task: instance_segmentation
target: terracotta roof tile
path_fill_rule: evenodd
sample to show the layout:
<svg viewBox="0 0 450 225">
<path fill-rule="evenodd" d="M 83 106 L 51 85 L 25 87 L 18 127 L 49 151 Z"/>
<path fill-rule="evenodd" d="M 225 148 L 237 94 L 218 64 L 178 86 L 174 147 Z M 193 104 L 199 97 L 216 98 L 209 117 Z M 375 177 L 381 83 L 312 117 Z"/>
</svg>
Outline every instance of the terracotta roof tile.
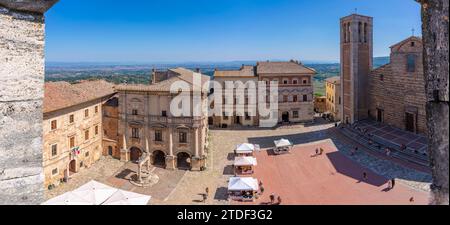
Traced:
<svg viewBox="0 0 450 225">
<path fill-rule="evenodd" d="M 44 92 L 44 104 L 43 108 L 44 113 L 51 112 L 69 107 L 93 100 L 110 95 L 114 94 L 114 84 L 107 82 L 103 80 L 98 80 L 96 81 L 83 81 L 79 83 L 73 84 L 66 82 L 49 82 L 45 83 Z"/>
<path fill-rule="evenodd" d="M 258 74 L 287 74 L 285 73 L 294 74 L 316 74 L 316 71 L 313 69 L 297 63 L 295 62 L 259 62 L 257 66 L 257 70 Z"/>
<path fill-rule="evenodd" d="M 119 91 L 139 91 L 160 92 L 170 92 L 170 87 L 171 89 L 172 84 L 178 81 L 184 81 L 188 83 L 192 90 L 193 84 L 193 80 L 194 76 L 198 74 L 190 70 L 183 68 L 178 68 L 174 69 L 169 69 L 178 74 L 178 76 L 172 77 L 166 80 L 164 80 L 155 84 L 147 85 L 118 85 L 116 89 Z M 210 77 L 205 75 L 200 74 L 201 82 L 202 87 L 205 83 L 210 81 Z"/>
<path fill-rule="evenodd" d="M 216 70 L 214 74 L 214 77 L 255 77 L 254 67 L 252 66 L 244 66 L 239 70 Z"/>
</svg>

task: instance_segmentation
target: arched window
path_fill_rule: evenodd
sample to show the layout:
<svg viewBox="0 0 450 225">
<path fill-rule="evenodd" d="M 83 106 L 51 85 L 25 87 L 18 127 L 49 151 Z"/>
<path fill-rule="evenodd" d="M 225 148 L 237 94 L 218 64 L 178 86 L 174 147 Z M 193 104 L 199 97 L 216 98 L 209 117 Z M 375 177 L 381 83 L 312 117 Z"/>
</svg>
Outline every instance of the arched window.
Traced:
<svg viewBox="0 0 450 225">
<path fill-rule="evenodd" d="M 358 24 L 358 36 L 359 42 L 362 42 L 362 24 L 360 21 Z"/>
<path fill-rule="evenodd" d="M 367 43 L 368 39 L 368 27 L 367 29 L 368 24 L 366 23 L 364 23 L 364 43 Z"/>
</svg>

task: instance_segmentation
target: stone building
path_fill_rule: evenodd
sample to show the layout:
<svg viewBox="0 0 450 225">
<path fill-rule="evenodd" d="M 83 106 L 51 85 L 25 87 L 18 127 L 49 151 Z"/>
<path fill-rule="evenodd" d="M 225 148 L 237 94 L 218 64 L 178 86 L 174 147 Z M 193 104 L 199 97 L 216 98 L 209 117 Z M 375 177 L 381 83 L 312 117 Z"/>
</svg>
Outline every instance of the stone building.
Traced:
<svg viewBox="0 0 450 225">
<path fill-rule="evenodd" d="M 330 113 L 331 118 L 335 121 L 340 121 L 341 119 L 340 111 L 341 109 L 341 101 L 342 103 L 341 94 L 341 88 L 340 81 L 341 83 L 340 77 L 336 76 L 337 77 L 332 77 L 325 80 L 326 96 L 326 111 Z"/>
<path fill-rule="evenodd" d="M 372 48 L 373 44 L 372 33 L 372 18 L 354 14 L 341 19 L 341 82 L 342 110 L 341 114 L 344 123 L 352 123 L 369 118 L 415 133 L 426 133 L 426 117 L 425 106 L 426 102 L 425 93 L 425 84 L 423 70 L 423 47 L 421 38 L 412 36 L 396 44 L 391 47 L 390 63 L 373 70 L 372 60 L 373 56 Z"/>
<path fill-rule="evenodd" d="M 66 82 L 53 82 L 45 83 L 45 92 L 43 113 L 43 164 L 45 180 L 44 185 L 47 188 L 53 185 L 57 186 L 63 180 L 67 180 L 72 174 L 89 167 L 101 157 L 103 153 L 103 105 L 114 96 L 114 86 L 106 81 L 85 81 L 75 84 L 70 84 Z"/>
<path fill-rule="evenodd" d="M 244 66 L 238 71 L 215 71 L 214 80 L 223 83 L 226 81 L 240 81 L 244 82 L 251 81 L 258 81 L 265 82 L 269 91 L 271 81 L 278 83 L 278 123 L 289 122 L 310 122 L 314 120 L 314 110 L 313 77 L 316 73 L 316 71 L 303 65 L 296 61 L 292 60 L 288 62 L 258 62 L 256 66 Z M 236 116 L 228 117 L 224 114 L 222 118 L 215 116 L 213 123 L 216 126 L 239 124 L 250 126 L 260 125 L 261 121 L 260 116 L 252 117 L 247 115 L 241 116 Z M 236 96 L 235 105 L 243 105 L 247 110 L 250 103 L 247 99 L 247 94 L 243 100 L 244 104 L 236 104 L 239 98 Z"/>
<path fill-rule="evenodd" d="M 249 112 L 249 107 L 257 108 L 256 102 L 252 103 L 249 99 L 249 94 L 246 90 L 243 96 L 236 93 L 236 86 L 233 90 L 233 99 L 234 109 L 238 109 L 235 107 L 244 107 L 243 112 L 244 110 L 244 115 L 238 115 L 226 116 L 225 114 L 221 115 L 216 115 L 210 118 L 209 124 L 218 127 L 230 127 L 235 125 L 250 126 L 257 126 L 259 123 L 259 117 L 256 115 L 252 116 Z M 214 81 L 215 81 L 221 84 L 222 89 L 226 88 L 225 87 L 225 82 L 229 81 L 234 82 L 242 82 L 244 85 L 248 82 L 252 82 L 257 86 L 258 78 L 256 72 L 256 68 L 253 66 L 245 66 L 243 65 L 240 70 L 216 70 L 214 74 Z M 225 99 L 223 99 L 221 103 L 225 103 Z M 226 93 L 222 92 L 223 96 Z M 222 110 L 225 110 L 224 106 Z"/>
<path fill-rule="evenodd" d="M 120 149 L 118 144 L 119 136 L 118 132 L 119 112 L 118 113 L 119 105 L 118 95 L 114 95 L 113 97 L 109 99 L 102 105 L 103 113 L 102 121 L 103 131 L 103 156 L 110 156 L 116 159 L 120 159 Z"/>
<path fill-rule="evenodd" d="M 353 123 L 359 120 L 366 119 L 368 118 L 368 78 L 373 65 L 373 18 L 355 14 L 342 18 L 340 22 L 341 26 L 341 89 L 343 122 L 348 123 Z"/>
<path fill-rule="evenodd" d="M 145 151 L 151 153 L 151 163 L 169 169 L 173 169 L 178 168 L 183 169 L 200 170 L 206 167 L 206 160 L 207 154 L 206 149 L 208 130 L 207 106 L 208 102 L 207 94 L 208 90 L 202 89 L 200 86 L 210 81 L 208 77 L 183 68 L 166 70 L 166 75 L 173 74 L 170 78 L 153 81 L 151 85 L 121 85 L 117 87 L 119 99 L 119 145 L 121 150 L 120 157 L 122 161 L 138 161 Z M 182 117 L 174 116 L 170 109 L 171 102 L 179 93 L 172 94 L 170 90 L 173 83 L 182 81 L 189 86 L 190 94 L 189 99 L 193 99 L 194 94 L 199 94 L 201 98 L 199 107 L 203 112 L 201 116 L 186 116 Z M 194 77 L 198 78 L 202 84 L 195 83 Z M 192 103 L 190 106 L 191 113 L 194 110 Z"/>
<path fill-rule="evenodd" d="M 423 70 L 423 47 L 421 38 L 412 36 L 396 44 L 391 47 L 390 63 L 383 66 L 372 71 L 369 77 L 369 113 L 370 117 L 378 121 L 415 133 L 427 133 L 425 107 L 426 103 L 425 90 L 425 86 Z"/>
<path fill-rule="evenodd" d="M 317 113 L 324 113 L 326 112 L 327 100 L 325 96 L 316 96 L 314 102 L 314 111 Z"/>
<path fill-rule="evenodd" d="M 44 56 L 45 34 L 45 24 L 44 13 L 55 4 L 57 0 L 16 1 L 11 0 L 0 0 L 0 166 L 0 204 L 38 204 L 43 201 L 44 179 L 42 165 L 42 110 L 45 60 Z"/>
<path fill-rule="evenodd" d="M 314 119 L 314 97 L 313 78 L 316 73 L 315 70 L 307 67 L 297 61 L 292 60 L 288 62 L 261 62 L 257 63 L 257 73 L 260 81 L 265 81 L 268 85 L 271 82 L 278 82 L 278 92 L 279 122 L 312 122 Z"/>
</svg>

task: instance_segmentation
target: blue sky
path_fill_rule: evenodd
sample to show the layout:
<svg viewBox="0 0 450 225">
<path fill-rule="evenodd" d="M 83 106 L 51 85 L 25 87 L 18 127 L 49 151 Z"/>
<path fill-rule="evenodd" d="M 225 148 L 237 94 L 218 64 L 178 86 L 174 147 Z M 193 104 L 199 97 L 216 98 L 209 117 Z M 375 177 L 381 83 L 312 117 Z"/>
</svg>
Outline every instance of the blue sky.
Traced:
<svg viewBox="0 0 450 225">
<path fill-rule="evenodd" d="M 413 27 L 418 35 L 421 28 L 420 5 L 413 0 L 190 0 L 134 0 L 129 2 L 121 0 L 62 0 L 46 14 L 46 56 L 48 61 L 59 62 L 176 62 L 217 61 L 285 59 L 322 60 L 339 61 L 339 18 L 353 13 L 356 7 L 358 13 L 374 17 L 374 56 L 389 56 L 389 46 L 411 35 Z"/>
</svg>

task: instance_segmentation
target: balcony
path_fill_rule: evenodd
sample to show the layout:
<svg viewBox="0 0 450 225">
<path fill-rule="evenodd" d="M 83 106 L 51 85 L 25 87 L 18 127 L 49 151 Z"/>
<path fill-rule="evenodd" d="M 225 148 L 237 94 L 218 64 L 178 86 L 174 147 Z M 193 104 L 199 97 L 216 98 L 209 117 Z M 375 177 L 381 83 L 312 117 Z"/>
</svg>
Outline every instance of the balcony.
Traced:
<svg viewBox="0 0 450 225">
<path fill-rule="evenodd" d="M 202 120 L 199 116 L 198 120 L 197 118 L 189 117 L 172 117 L 154 116 L 150 116 L 149 119 L 150 123 L 154 123 L 171 124 L 179 124 L 196 125 L 200 125 Z"/>
</svg>

